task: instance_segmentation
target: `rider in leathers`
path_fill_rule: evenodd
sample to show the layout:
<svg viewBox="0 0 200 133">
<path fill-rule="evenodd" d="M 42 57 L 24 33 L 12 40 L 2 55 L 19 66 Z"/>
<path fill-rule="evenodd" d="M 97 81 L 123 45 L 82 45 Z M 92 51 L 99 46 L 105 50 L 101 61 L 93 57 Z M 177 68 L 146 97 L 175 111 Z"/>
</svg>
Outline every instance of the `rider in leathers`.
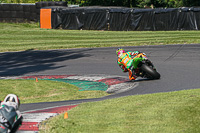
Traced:
<svg viewBox="0 0 200 133">
<path fill-rule="evenodd" d="M 21 124 L 22 124 L 22 120 L 23 118 L 19 110 L 20 102 L 19 98 L 14 94 L 9 94 L 5 97 L 4 101 L 0 102 L 0 133 L 15 133 Z"/>
<path fill-rule="evenodd" d="M 130 80 L 134 80 L 136 79 L 135 70 L 134 66 L 133 65 L 134 62 L 133 57 L 140 53 L 139 51 L 135 51 L 131 52 L 132 51 L 126 52 L 121 48 L 119 48 L 116 52 L 116 53 L 118 57 L 118 64 L 124 73 L 125 72 L 129 72 L 129 78 Z"/>
</svg>

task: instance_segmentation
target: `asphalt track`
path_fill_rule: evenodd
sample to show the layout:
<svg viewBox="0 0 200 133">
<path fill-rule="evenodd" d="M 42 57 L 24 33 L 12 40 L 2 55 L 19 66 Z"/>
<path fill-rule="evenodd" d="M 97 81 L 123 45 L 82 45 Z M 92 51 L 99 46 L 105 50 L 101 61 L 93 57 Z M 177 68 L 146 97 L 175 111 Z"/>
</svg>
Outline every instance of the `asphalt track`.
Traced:
<svg viewBox="0 0 200 133">
<path fill-rule="evenodd" d="M 112 47 L 110 48 L 89 48 L 79 49 L 59 50 L 37 51 L 10 52 L 2 53 L 0 55 L 0 73 L 1 77 L 15 76 L 46 75 L 71 75 L 82 75 L 99 74 L 125 76 L 128 78 L 128 73 L 123 73 L 117 65 L 117 58 L 115 53 L 116 47 Z M 77 104 L 83 102 L 87 102 L 96 101 L 119 97 L 131 95 L 137 95 L 154 93 L 176 91 L 190 89 L 200 88 L 200 69 L 200 44 L 194 44 L 184 45 L 183 44 L 179 45 L 149 46 L 143 46 L 123 47 L 126 51 L 130 50 L 131 51 L 138 50 L 146 53 L 149 59 L 153 62 L 161 76 L 161 80 L 153 80 L 139 79 L 134 82 L 138 83 L 138 86 L 127 91 L 120 93 L 115 94 L 100 98 L 94 99 L 87 99 L 67 101 L 53 102 L 44 103 L 22 104 L 20 109 L 23 113 L 23 111 L 35 110 L 45 108 L 57 106 Z"/>
</svg>

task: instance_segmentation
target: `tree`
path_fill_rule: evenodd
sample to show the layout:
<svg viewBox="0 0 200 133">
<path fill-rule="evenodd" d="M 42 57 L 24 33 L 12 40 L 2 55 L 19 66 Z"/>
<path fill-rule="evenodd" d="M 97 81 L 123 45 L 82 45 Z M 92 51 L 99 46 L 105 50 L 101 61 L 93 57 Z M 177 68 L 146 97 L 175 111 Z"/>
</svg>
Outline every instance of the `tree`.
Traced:
<svg viewBox="0 0 200 133">
<path fill-rule="evenodd" d="M 189 7 L 196 6 L 200 6 L 200 1 L 198 0 L 183 0 L 183 6 L 188 6 Z"/>
<path fill-rule="evenodd" d="M 144 6 L 148 6 L 149 8 L 153 3 L 153 6 L 157 8 L 160 7 L 171 7 L 176 8 L 185 6 L 186 7 L 196 6 L 200 6 L 200 0 L 85 0 L 84 4 L 82 5 L 87 5 L 92 6 L 96 5 L 105 6 L 118 6 L 131 7 L 135 7 L 144 8 Z"/>
</svg>

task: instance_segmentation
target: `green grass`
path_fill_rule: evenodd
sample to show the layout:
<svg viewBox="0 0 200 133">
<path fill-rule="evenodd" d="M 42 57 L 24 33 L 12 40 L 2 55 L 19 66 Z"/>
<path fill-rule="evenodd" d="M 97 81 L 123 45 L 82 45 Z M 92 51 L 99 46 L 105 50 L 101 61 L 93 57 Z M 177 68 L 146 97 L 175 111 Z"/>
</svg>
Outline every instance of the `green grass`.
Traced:
<svg viewBox="0 0 200 133">
<path fill-rule="evenodd" d="M 58 49 L 78 48 L 93 47 L 100 47 L 127 46 L 150 45 L 154 45 L 177 44 L 185 44 L 200 43 L 199 34 L 200 36 L 200 31 L 103 31 L 69 30 L 44 29 L 40 29 L 38 23 L 29 24 L 23 23 L 14 24 L 10 23 L 0 23 L 0 52 L 11 51 L 37 50 Z"/>
<path fill-rule="evenodd" d="M 143 95 L 131 96 L 108 100 L 98 102 L 88 103 L 81 104 L 69 111 L 68 112 L 68 119 L 64 119 L 64 114 L 55 117 L 48 121 L 43 122 L 41 128 L 41 133 L 47 132 L 50 133 L 58 133 L 62 132 L 75 133 L 81 132 L 82 133 L 104 133 L 102 132 L 111 133 L 117 133 L 121 132 L 130 133 L 189 133 L 195 133 L 200 132 L 200 89 L 193 90 L 189 90 L 174 92 Z"/>
<path fill-rule="evenodd" d="M 21 103 L 29 103 L 46 102 L 55 101 L 70 100 L 81 99 L 94 98 L 101 97 L 109 94 L 103 91 L 79 91 L 79 88 L 73 85 L 67 83 L 54 81 L 40 80 L 37 82 L 34 80 L 27 80 L 17 79 L 15 80 L 11 79 L 7 79 L 5 80 L 0 80 L 0 100 L 4 100 L 2 99 L 8 94 L 12 93 L 18 95 L 20 99 Z"/>
</svg>

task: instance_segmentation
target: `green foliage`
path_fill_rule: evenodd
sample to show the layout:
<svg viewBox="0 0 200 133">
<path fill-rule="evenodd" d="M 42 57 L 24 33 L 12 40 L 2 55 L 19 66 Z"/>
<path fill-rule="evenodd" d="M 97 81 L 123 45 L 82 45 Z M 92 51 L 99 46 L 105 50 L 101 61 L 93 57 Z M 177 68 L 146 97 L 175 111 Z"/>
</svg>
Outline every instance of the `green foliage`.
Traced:
<svg viewBox="0 0 200 133">
<path fill-rule="evenodd" d="M 196 6 L 200 6 L 200 1 L 198 0 L 183 0 L 182 3 L 183 1 L 183 6 L 190 6 L 188 7 Z"/>
<path fill-rule="evenodd" d="M 33 0 L 0 0 L 0 3 L 35 3 L 39 1 Z"/>
<path fill-rule="evenodd" d="M 109 0 L 89 0 L 85 1 L 86 4 L 91 6 L 93 5 L 110 6 L 117 6 L 134 7 L 141 7 L 139 8 L 149 7 L 149 9 L 152 4 L 155 7 L 173 7 L 175 8 L 185 6 L 200 6 L 200 2 L 197 0 L 111 0 L 113 1 Z"/>
<path fill-rule="evenodd" d="M 181 7 L 183 6 L 183 0 L 165 0 L 166 2 L 166 6 L 169 7 L 174 7 L 172 8 Z"/>
</svg>

